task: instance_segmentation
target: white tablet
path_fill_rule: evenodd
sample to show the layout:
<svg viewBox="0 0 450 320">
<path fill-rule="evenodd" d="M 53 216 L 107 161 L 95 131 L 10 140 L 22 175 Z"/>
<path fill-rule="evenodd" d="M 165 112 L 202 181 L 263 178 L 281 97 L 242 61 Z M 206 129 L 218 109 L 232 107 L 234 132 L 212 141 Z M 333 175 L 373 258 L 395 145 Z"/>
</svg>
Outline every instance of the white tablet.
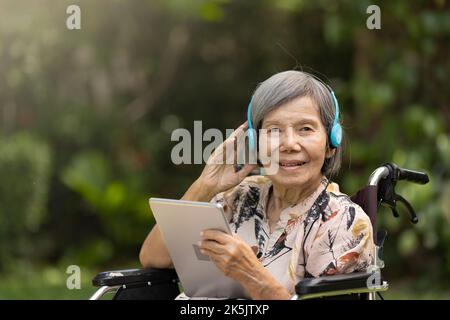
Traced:
<svg viewBox="0 0 450 320">
<path fill-rule="evenodd" d="M 234 298 L 246 298 L 245 291 L 240 284 L 224 275 L 209 258 L 201 253 L 197 244 L 201 239 L 200 232 L 206 229 L 216 229 L 231 235 L 232 233 L 221 205 L 212 203 L 156 198 L 150 198 L 149 202 L 155 219 L 158 224 L 181 283 L 185 294 L 189 297 Z"/>
</svg>

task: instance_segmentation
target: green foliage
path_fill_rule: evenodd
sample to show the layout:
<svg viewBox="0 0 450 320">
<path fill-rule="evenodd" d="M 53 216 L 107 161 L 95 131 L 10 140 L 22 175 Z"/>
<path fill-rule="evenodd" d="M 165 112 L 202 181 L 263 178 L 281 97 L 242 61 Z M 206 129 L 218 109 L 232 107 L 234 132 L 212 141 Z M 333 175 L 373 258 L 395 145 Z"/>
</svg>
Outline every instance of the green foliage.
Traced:
<svg viewBox="0 0 450 320">
<path fill-rule="evenodd" d="M 49 146 L 44 142 L 27 133 L 19 133 L 12 136 L 0 136 L 0 175 L 2 179 L 0 186 L 0 268 L 14 258 L 26 259 L 33 251 L 32 235 L 38 232 L 46 216 L 46 206 L 51 168 L 51 154 Z"/>
<path fill-rule="evenodd" d="M 336 90 L 344 123 L 346 142 L 342 171 L 337 180 L 343 191 L 350 194 L 366 183 L 371 171 L 388 160 L 408 168 L 427 171 L 432 181 L 426 186 L 398 183 L 398 192 L 410 200 L 419 215 L 420 223 L 412 228 L 400 207 L 401 219 L 394 219 L 389 212 L 380 210 L 380 226 L 389 230 L 385 261 L 393 277 L 414 276 L 428 272 L 448 278 L 450 274 L 450 108 L 449 73 L 450 15 L 447 1 L 352 1 L 326 1 L 154 0 L 140 1 L 78 0 L 82 13 L 82 30 L 70 31 L 65 28 L 65 8 L 74 1 L 43 1 L 3 0 L 0 5 L 0 64 L 3 75 L 0 88 L 0 176 L 2 180 L 0 199 L 0 266 L 8 260 L 33 258 L 40 263 L 82 264 L 91 267 L 116 265 L 129 260 L 136 266 L 139 247 L 154 221 L 147 203 L 151 195 L 178 199 L 200 173 L 201 166 L 174 166 L 170 160 L 171 130 L 179 126 L 192 130 L 193 120 L 203 120 L 203 128 L 234 128 L 244 121 L 249 96 L 259 82 L 276 72 L 294 68 L 320 72 Z M 366 7 L 377 3 L 381 9 L 381 30 L 367 30 L 366 25 Z"/>
<path fill-rule="evenodd" d="M 120 180 L 117 173 L 113 174 L 110 163 L 101 153 L 94 151 L 85 151 L 74 156 L 72 160 L 62 172 L 61 177 L 66 186 L 80 194 L 94 212 L 98 213 L 105 232 L 108 236 L 107 240 L 98 240 L 94 243 L 88 243 L 80 255 L 90 258 L 83 260 L 86 265 L 91 261 L 100 261 L 97 255 L 106 261 L 112 257 L 111 241 L 123 246 L 128 245 L 139 246 L 142 240 L 142 235 L 148 228 L 151 219 L 148 202 L 149 195 L 144 192 L 140 180 L 133 177 L 124 177 L 128 180 Z"/>
</svg>

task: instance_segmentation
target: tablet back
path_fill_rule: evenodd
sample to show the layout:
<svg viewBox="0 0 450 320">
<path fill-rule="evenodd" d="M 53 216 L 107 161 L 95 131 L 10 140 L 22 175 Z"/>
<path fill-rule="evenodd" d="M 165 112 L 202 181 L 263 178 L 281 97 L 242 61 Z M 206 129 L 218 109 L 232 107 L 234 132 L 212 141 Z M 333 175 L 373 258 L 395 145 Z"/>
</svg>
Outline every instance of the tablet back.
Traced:
<svg viewBox="0 0 450 320">
<path fill-rule="evenodd" d="M 218 204 L 158 198 L 150 198 L 150 207 L 157 222 L 185 293 L 188 297 L 233 298 L 245 298 L 245 292 L 240 284 L 224 275 L 206 255 L 202 255 L 196 243 L 201 240 L 200 231 L 207 229 L 216 229 L 231 234 L 230 229 L 225 217 L 222 207 Z"/>
</svg>

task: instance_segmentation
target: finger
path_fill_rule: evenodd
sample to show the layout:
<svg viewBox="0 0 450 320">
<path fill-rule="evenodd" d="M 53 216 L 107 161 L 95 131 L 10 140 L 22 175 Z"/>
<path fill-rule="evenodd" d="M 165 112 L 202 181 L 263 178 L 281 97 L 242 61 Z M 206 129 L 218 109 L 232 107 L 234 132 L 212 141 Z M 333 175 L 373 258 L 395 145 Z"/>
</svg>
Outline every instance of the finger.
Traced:
<svg viewBox="0 0 450 320">
<path fill-rule="evenodd" d="M 248 129 L 248 121 L 246 121 L 243 123 L 237 128 L 236 129 L 235 131 L 240 130 L 244 130 Z"/>
<path fill-rule="evenodd" d="M 242 135 L 238 135 L 236 138 L 236 145 L 235 147 L 237 160 L 237 164 L 244 164 L 249 161 L 245 158 L 249 156 L 248 153 L 246 146 L 247 146 L 247 134 L 245 131 Z"/>
<path fill-rule="evenodd" d="M 216 148 L 208 159 L 206 163 L 209 164 L 214 165 L 223 164 L 223 146 L 221 145 Z"/>
<path fill-rule="evenodd" d="M 207 240 L 203 240 L 205 241 L 199 241 L 199 243 L 198 244 L 200 249 L 203 250 L 211 252 L 217 255 L 221 255 L 225 253 L 225 251 L 224 246 L 215 241 Z"/>
<path fill-rule="evenodd" d="M 233 154 L 234 155 L 233 160 L 233 164 L 237 164 L 238 162 L 238 141 L 237 137 L 235 137 L 233 143 L 234 143 L 233 146 L 234 151 Z"/>
<path fill-rule="evenodd" d="M 238 143 L 242 143 L 239 141 L 245 141 L 245 131 L 248 127 L 247 121 L 242 124 L 235 130 L 231 134 L 224 142 L 215 149 L 212 155 L 207 162 L 209 164 L 232 164 L 236 163 L 237 159 L 237 151 Z"/>
<path fill-rule="evenodd" d="M 234 156 L 236 152 L 237 148 L 237 144 L 236 141 L 241 139 L 245 135 L 245 131 L 248 127 L 247 121 L 243 123 L 227 137 L 223 143 L 219 148 L 224 156 L 223 160 L 224 162 L 230 164 L 235 162 L 231 161 L 234 160 Z"/>
<path fill-rule="evenodd" d="M 247 121 L 242 124 L 230 134 L 229 138 L 232 138 L 236 136 L 236 137 L 245 133 L 245 132 L 248 128 L 248 123 Z"/>
<path fill-rule="evenodd" d="M 258 165 L 251 164 L 246 164 L 238 173 L 238 177 L 240 182 L 241 181 L 253 171 L 257 166 Z"/>
<path fill-rule="evenodd" d="M 237 146 L 238 140 L 237 136 L 233 136 L 235 137 L 232 137 L 226 141 L 225 146 L 225 164 L 236 164 L 237 162 Z"/>
<path fill-rule="evenodd" d="M 247 134 L 246 131 L 240 131 L 235 134 L 228 139 L 225 144 L 225 148 L 227 153 L 227 164 L 245 164 L 246 144 L 246 138 Z"/>
<path fill-rule="evenodd" d="M 235 163 L 236 145 L 237 136 L 230 136 L 219 146 L 215 152 L 216 156 L 214 157 L 221 162 L 216 164 L 231 164 Z"/>
<path fill-rule="evenodd" d="M 224 245 L 230 242 L 233 238 L 229 235 L 221 231 L 212 229 L 207 229 L 202 232 L 201 235 L 204 240 L 212 240 Z"/>
<path fill-rule="evenodd" d="M 204 250 L 203 254 L 207 255 L 212 262 L 220 269 L 218 270 L 222 270 L 223 264 L 223 257 L 222 255 L 218 255 L 213 252 L 208 250 Z"/>
<path fill-rule="evenodd" d="M 222 157 L 222 164 L 228 163 L 227 162 L 227 158 L 230 153 L 230 148 L 229 143 L 225 143 L 223 144 Z"/>
</svg>

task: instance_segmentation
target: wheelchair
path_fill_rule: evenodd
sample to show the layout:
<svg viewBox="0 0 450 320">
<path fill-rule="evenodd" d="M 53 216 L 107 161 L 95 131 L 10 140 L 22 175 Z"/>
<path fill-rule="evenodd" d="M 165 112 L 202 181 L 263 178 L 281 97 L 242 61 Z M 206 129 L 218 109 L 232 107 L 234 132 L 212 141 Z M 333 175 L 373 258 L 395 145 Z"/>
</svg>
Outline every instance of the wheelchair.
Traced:
<svg viewBox="0 0 450 320">
<path fill-rule="evenodd" d="M 291 299 L 295 300 L 316 299 L 339 299 L 376 300 L 377 296 L 382 299 L 381 292 L 388 290 L 389 284 L 383 279 L 381 271 L 384 267 L 384 262 L 382 258 L 383 245 L 388 232 L 384 230 L 377 231 L 377 210 L 381 204 L 391 209 L 394 217 L 398 218 L 399 214 L 396 206 L 399 201 L 404 205 L 409 214 L 410 221 L 414 224 L 418 223 L 418 218 L 411 204 L 395 191 L 396 183 L 403 180 L 421 184 L 429 183 L 429 176 L 425 173 L 402 168 L 393 163 L 387 163 L 375 169 L 370 176 L 366 185 L 350 198 L 362 208 L 372 221 L 375 248 L 373 264 L 365 271 L 352 273 L 302 279 L 295 285 L 295 293 Z M 179 283 L 175 269 L 161 269 L 149 268 L 147 269 L 132 269 L 101 272 L 94 277 L 92 281 L 93 285 L 100 288 L 91 296 L 90 300 L 99 300 L 107 293 L 113 293 L 113 300 L 173 300 L 180 294 Z"/>
</svg>

